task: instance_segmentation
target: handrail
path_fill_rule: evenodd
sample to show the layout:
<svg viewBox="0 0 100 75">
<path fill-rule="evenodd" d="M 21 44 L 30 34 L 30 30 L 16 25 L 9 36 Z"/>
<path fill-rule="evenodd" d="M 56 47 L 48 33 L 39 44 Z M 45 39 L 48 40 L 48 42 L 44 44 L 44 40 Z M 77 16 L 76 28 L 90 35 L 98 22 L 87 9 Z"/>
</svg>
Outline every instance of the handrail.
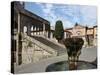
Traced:
<svg viewBox="0 0 100 75">
<path fill-rule="evenodd" d="M 45 38 L 45 36 L 39 35 L 33 35 L 36 36 L 44 38 L 49 41 L 61 47 L 65 48 L 65 46 L 61 44 L 51 40 L 52 39 Z"/>
</svg>

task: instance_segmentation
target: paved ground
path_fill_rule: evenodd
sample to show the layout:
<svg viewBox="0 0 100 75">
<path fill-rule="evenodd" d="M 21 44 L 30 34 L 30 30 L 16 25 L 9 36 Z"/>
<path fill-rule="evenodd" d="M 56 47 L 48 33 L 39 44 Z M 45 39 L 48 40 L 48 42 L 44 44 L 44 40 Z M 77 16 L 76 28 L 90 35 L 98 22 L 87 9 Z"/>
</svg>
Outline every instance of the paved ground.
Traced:
<svg viewBox="0 0 100 75">
<path fill-rule="evenodd" d="M 95 60 L 97 56 L 97 47 L 92 47 L 94 48 L 84 48 L 83 47 L 82 52 L 79 59 L 82 60 L 88 61 L 91 62 Z"/>
<path fill-rule="evenodd" d="M 67 53 L 65 54 L 64 55 L 51 58 L 49 58 L 45 60 L 39 61 L 41 62 L 26 64 L 28 65 L 23 65 L 15 68 L 15 73 L 32 73 L 41 72 L 45 72 L 45 70 L 47 67 L 49 65 L 53 63 L 54 63 L 67 60 Z M 97 48 L 95 47 L 91 48 L 82 48 L 82 54 L 81 54 L 79 59 L 82 60 L 86 61 L 91 62 L 95 60 L 97 56 Z"/>
</svg>

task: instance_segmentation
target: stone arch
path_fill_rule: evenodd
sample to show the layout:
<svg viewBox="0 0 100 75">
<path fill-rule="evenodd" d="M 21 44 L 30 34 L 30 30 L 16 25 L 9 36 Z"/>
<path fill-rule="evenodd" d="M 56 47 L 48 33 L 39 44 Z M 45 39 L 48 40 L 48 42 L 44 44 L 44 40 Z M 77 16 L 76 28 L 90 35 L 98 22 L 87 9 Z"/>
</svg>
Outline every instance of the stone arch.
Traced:
<svg viewBox="0 0 100 75">
<path fill-rule="evenodd" d="M 34 27 L 32 24 L 31 29 L 31 35 L 33 35 Z"/>
<path fill-rule="evenodd" d="M 36 32 L 37 28 L 38 27 L 34 26 L 34 32 L 33 30 L 34 34 L 35 36 L 36 34 Z"/>
<path fill-rule="evenodd" d="M 36 31 L 36 26 L 34 26 L 34 31 Z"/>
<path fill-rule="evenodd" d="M 33 31 L 33 26 L 31 26 L 31 31 Z"/>
<path fill-rule="evenodd" d="M 27 26 L 24 26 L 23 28 L 23 32 L 26 33 L 27 33 L 28 29 Z"/>
<path fill-rule="evenodd" d="M 40 29 L 41 28 L 37 27 L 37 33 L 39 36 L 40 32 L 39 34 Z"/>
</svg>

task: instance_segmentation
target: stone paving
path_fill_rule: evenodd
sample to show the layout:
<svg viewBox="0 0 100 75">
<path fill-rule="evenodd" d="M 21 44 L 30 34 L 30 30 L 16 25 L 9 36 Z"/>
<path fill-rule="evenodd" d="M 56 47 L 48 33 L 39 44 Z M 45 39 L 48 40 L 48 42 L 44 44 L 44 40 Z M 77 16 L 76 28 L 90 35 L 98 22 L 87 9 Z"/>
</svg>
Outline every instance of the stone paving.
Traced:
<svg viewBox="0 0 100 75">
<path fill-rule="evenodd" d="M 15 67 L 15 73 L 32 73 L 41 72 L 45 72 L 46 69 L 48 65 L 58 62 L 62 61 L 66 61 L 68 57 L 67 54 L 68 53 L 64 54 L 64 55 L 51 58 L 49 58 L 45 60 L 40 61 L 36 63 L 32 63 L 24 65 L 18 66 L 20 67 Z M 81 60 L 89 62 L 93 62 L 97 57 L 97 48 L 95 47 L 91 47 L 93 48 L 82 48 L 82 52 L 80 56 L 79 60 Z"/>
</svg>

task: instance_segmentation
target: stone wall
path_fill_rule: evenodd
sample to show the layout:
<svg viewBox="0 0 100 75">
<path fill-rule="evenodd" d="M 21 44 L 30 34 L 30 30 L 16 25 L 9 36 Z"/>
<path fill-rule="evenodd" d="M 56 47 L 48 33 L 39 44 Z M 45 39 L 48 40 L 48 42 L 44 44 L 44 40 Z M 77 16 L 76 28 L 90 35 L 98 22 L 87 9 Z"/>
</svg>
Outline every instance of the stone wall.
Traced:
<svg viewBox="0 0 100 75">
<path fill-rule="evenodd" d="M 56 51 L 50 48 L 48 48 L 40 47 L 44 44 L 42 44 L 38 41 L 37 43 L 37 39 L 36 41 L 35 38 L 33 42 L 32 39 L 34 38 L 32 38 L 28 36 L 26 37 L 24 37 L 22 41 L 22 64 L 24 64 L 33 63 L 34 61 L 34 63 L 38 61 L 46 59 L 52 57 L 54 57 L 58 54 L 55 52 Z M 44 46 L 46 47 L 45 44 Z M 42 45 L 40 45 L 40 44 L 41 44 Z"/>
</svg>

